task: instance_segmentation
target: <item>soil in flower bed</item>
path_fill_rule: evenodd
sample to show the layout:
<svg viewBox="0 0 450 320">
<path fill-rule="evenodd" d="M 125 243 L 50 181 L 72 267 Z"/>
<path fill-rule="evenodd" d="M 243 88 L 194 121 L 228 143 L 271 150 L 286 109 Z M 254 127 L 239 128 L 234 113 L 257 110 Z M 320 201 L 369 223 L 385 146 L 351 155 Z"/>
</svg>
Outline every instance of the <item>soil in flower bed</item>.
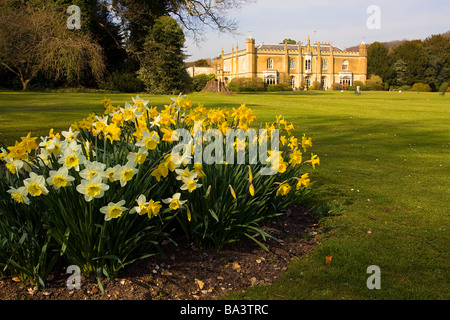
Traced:
<svg viewBox="0 0 450 320">
<path fill-rule="evenodd" d="M 25 287 L 14 277 L 0 277 L 0 299 L 7 300 L 16 299 L 41 300 L 138 300 L 215 299 L 235 290 L 243 290 L 252 286 L 270 285 L 287 269 L 292 259 L 305 255 L 314 246 L 319 227 L 305 208 L 294 206 L 289 210 L 291 214 L 272 219 L 265 227 L 267 232 L 275 236 L 279 241 L 269 239 L 264 243 L 269 251 L 264 250 L 250 239 L 239 245 L 231 245 L 218 252 L 213 249 L 199 247 L 184 240 L 178 242 L 178 246 L 168 244 L 164 246 L 165 258 L 159 255 L 138 261 L 124 269 L 116 279 L 102 279 L 104 293 L 100 291 L 96 277 L 88 278 L 81 276 L 81 289 L 68 290 L 66 283 L 69 276 L 64 269 L 52 273 L 47 280 L 45 289 L 35 290 L 29 286 Z"/>
</svg>

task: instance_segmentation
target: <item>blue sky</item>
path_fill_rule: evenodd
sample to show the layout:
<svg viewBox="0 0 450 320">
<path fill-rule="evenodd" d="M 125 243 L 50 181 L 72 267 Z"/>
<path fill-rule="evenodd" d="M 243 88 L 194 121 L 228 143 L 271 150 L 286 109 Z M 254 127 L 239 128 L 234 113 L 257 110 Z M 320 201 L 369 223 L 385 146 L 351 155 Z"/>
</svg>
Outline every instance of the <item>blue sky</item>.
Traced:
<svg viewBox="0 0 450 320">
<path fill-rule="evenodd" d="M 213 58 L 219 55 L 223 47 L 226 53 L 231 51 L 231 47 L 238 43 L 240 48 L 245 48 L 245 40 L 250 32 L 257 44 L 266 43 L 278 43 L 287 37 L 305 43 L 309 34 L 313 43 L 317 41 L 326 42 L 333 42 L 333 45 L 343 48 L 357 45 L 363 41 L 369 43 L 380 41 L 423 39 L 431 35 L 445 32 L 450 30 L 450 1 L 446 0 L 350 0 L 253 0 L 253 3 L 244 5 L 241 9 L 228 12 L 228 16 L 234 19 L 238 25 L 238 35 L 222 34 L 217 31 L 205 29 L 204 40 L 196 44 L 191 36 L 186 36 L 185 53 L 191 56 L 186 61 L 192 61 L 202 58 Z M 380 28 L 371 29 L 367 27 L 367 20 L 374 14 L 366 11 L 370 5 L 378 5 L 380 12 Z"/>
</svg>

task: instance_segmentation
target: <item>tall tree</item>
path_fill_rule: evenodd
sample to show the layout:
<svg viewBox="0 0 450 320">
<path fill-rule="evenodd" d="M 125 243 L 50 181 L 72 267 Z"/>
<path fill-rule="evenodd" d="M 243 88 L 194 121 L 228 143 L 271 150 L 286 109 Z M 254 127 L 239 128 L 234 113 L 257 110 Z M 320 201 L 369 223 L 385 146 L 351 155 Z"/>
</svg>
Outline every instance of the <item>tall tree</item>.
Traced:
<svg viewBox="0 0 450 320">
<path fill-rule="evenodd" d="M 433 36 L 426 38 L 423 44 L 428 56 L 428 63 L 426 71 L 425 70 L 426 83 L 428 83 L 435 89 L 439 88 L 441 84 L 449 80 L 450 80 L 450 38 L 440 35 L 431 35 Z"/>
<path fill-rule="evenodd" d="M 395 77 L 395 71 L 393 67 L 393 61 L 388 48 L 383 44 L 379 42 L 374 42 L 368 46 L 367 53 L 367 71 L 368 75 L 376 75 L 381 77 L 384 83 L 388 83 L 392 81 Z"/>
<path fill-rule="evenodd" d="M 425 71 L 427 67 L 428 60 L 427 53 L 423 46 L 422 41 L 418 40 L 413 40 L 411 41 L 406 41 L 394 49 L 393 52 L 394 61 L 402 60 L 406 65 L 406 75 L 405 84 L 412 86 L 415 83 L 423 81 Z"/>
<path fill-rule="evenodd" d="M 138 73 L 140 78 L 145 84 L 149 92 L 159 94 L 164 94 L 168 93 L 175 94 L 188 90 L 190 78 L 186 70 L 184 60 L 185 56 L 182 50 L 184 45 L 185 37 L 183 31 L 175 19 L 168 16 L 163 16 L 156 19 L 154 26 L 149 32 L 144 45 L 144 50 L 140 57 L 141 67 Z"/>
<path fill-rule="evenodd" d="M 66 8 L 60 8 L 50 3 L 42 2 L 38 5 L 26 4 L 13 0 L 3 0 L 0 4 L 0 63 L 20 79 L 23 91 L 27 89 L 29 82 L 40 72 L 44 72 L 56 78 L 73 76 L 78 79 L 84 72 L 89 72 L 99 80 L 104 70 L 104 65 L 101 47 L 97 44 L 87 35 L 69 30 L 66 25 L 67 17 L 65 13 Z"/>
</svg>

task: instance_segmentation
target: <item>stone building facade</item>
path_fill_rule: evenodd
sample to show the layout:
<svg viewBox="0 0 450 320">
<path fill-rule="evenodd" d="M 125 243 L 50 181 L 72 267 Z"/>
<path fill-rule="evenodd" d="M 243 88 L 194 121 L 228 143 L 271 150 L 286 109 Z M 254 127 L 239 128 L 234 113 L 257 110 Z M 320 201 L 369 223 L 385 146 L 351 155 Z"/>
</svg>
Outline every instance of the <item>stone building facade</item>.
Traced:
<svg viewBox="0 0 450 320">
<path fill-rule="evenodd" d="M 239 49 L 238 44 L 232 48 L 231 53 L 224 54 L 223 48 L 220 57 L 214 59 L 214 66 L 216 77 L 227 83 L 236 77 L 249 78 L 261 78 L 268 84 L 289 84 L 295 89 L 309 87 L 316 81 L 321 83 L 323 89 L 330 89 L 334 83 L 339 83 L 344 87 L 352 85 L 354 81 L 361 81 L 365 83 L 367 76 L 367 47 L 363 42 L 359 47 L 359 51 L 348 51 L 335 47 L 330 43 L 316 43 L 311 45 L 309 36 L 306 45 L 302 45 L 300 41 L 296 44 L 267 44 L 255 45 L 255 39 L 248 37 L 244 49 Z"/>
</svg>

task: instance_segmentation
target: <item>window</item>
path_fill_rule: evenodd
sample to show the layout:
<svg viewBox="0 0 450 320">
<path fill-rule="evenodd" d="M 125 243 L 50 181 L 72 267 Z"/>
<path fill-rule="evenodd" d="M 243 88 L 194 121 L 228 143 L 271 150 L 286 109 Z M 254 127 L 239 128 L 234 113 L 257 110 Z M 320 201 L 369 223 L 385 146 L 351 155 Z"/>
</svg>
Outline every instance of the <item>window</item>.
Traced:
<svg viewBox="0 0 450 320">
<path fill-rule="evenodd" d="M 309 59 L 305 60 L 305 70 L 311 70 L 311 61 L 312 60 Z"/>
<path fill-rule="evenodd" d="M 242 65 L 243 71 L 246 71 L 246 62 L 244 59 Z"/>
<path fill-rule="evenodd" d="M 348 70 L 348 62 L 349 61 L 345 60 L 344 59 L 342 69 L 344 70 Z"/>
<path fill-rule="evenodd" d="M 266 84 L 276 84 L 276 80 L 275 76 L 271 75 L 267 76 L 266 76 L 264 80 Z"/>
<path fill-rule="evenodd" d="M 292 88 L 296 87 L 295 86 L 295 77 L 293 76 L 291 76 L 289 80 L 289 83 Z"/>
<path fill-rule="evenodd" d="M 270 58 L 268 58 L 267 61 L 267 69 L 273 69 L 273 60 Z"/>
<path fill-rule="evenodd" d="M 295 69 L 295 59 L 290 59 L 289 62 L 289 69 Z"/>
<path fill-rule="evenodd" d="M 322 70 L 327 70 L 327 66 L 328 62 L 326 59 L 322 59 Z"/>
</svg>

